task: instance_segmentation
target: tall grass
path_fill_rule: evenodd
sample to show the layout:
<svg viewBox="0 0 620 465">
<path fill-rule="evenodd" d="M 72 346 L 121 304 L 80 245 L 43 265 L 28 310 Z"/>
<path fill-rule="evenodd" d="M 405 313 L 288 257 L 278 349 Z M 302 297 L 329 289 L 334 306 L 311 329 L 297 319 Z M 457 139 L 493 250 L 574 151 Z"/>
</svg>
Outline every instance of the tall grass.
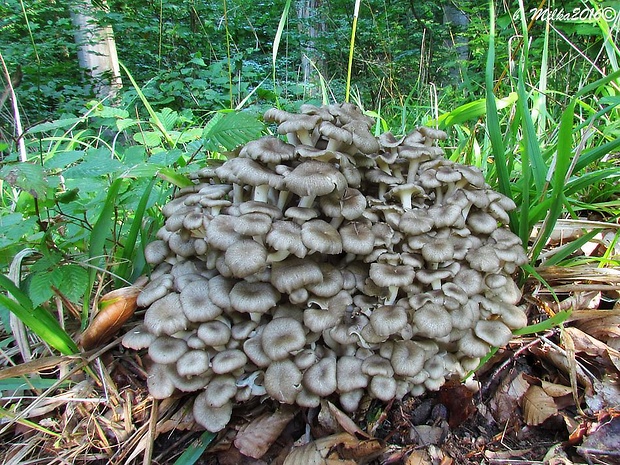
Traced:
<svg viewBox="0 0 620 465">
<path fill-rule="evenodd" d="M 605 211 L 617 218 L 620 212 L 618 180 L 620 175 L 617 159 L 611 156 L 620 146 L 616 122 L 619 115 L 618 86 L 620 71 L 603 72 L 600 78 L 586 83 L 572 95 L 567 95 L 563 106 L 548 107 L 548 95 L 560 95 L 548 87 L 549 61 L 551 54 L 549 47 L 549 23 L 545 29 L 541 67 L 533 72 L 527 47 L 521 49 L 515 60 L 516 64 L 514 73 L 506 75 L 504 82 L 497 82 L 496 39 L 494 2 L 489 2 L 490 14 L 489 49 L 485 74 L 486 96 L 484 109 L 481 101 L 464 104 L 441 116 L 439 120 L 440 126 L 458 136 L 457 147 L 465 149 L 464 153 L 458 153 L 453 157 L 474 159 L 485 172 L 488 181 L 501 192 L 515 201 L 518 209 L 510 214 L 510 226 L 528 248 L 531 266 L 536 264 L 559 219 L 576 219 L 580 217 L 579 211 Z M 604 48 L 611 64 L 616 62 L 618 50 L 605 27 L 607 23 L 599 22 L 601 36 L 605 38 Z M 528 24 L 522 4 L 519 14 L 521 28 L 517 31 L 528 43 Z M 473 157 L 466 151 L 475 146 L 482 147 L 482 153 Z M 592 186 L 600 186 L 604 195 L 592 198 Z M 572 246 L 574 251 L 583 245 L 576 241 Z M 565 255 L 570 254 L 570 246 Z"/>
</svg>

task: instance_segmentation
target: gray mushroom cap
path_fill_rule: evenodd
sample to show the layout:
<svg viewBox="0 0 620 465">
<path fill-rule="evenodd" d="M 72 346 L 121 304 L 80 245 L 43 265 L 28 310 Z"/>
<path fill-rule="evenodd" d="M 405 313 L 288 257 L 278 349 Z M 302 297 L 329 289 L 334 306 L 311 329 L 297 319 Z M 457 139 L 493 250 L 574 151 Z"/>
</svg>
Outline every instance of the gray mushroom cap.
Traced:
<svg viewBox="0 0 620 465">
<path fill-rule="evenodd" d="M 237 311 L 243 313 L 264 313 L 274 307 L 280 298 L 280 294 L 270 283 L 260 282 L 239 281 L 235 284 L 230 292 L 230 298 L 231 306 Z"/>
<path fill-rule="evenodd" d="M 340 171 L 331 164 L 319 161 L 309 160 L 299 165 L 289 174 L 285 178 L 284 183 L 288 190 L 302 197 L 327 195 L 334 191 L 343 191 L 347 185 L 346 180 Z"/>
<path fill-rule="evenodd" d="M 159 335 L 165 334 L 170 335 L 187 328 L 189 321 L 182 311 L 180 311 L 181 305 L 179 294 L 175 293 L 170 293 L 150 305 L 145 314 L 144 321 L 145 326 L 152 334 Z"/>
<path fill-rule="evenodd" d="M 306 343 L 306 337 L 304 329 L 300 322 L 292 318 L 286 317 L 275 318 L 266 325 L 262 333 L 261 339 L 263 351 L 272 360 L 281 360 L 302 349 Z"/>
<path fill-rule="evenodd" d="M 209 407 L 207 403 L 206 393 L 204 391 L 195 398 L 193 409 L 193 415 L 197 422 L 210 432 L 218 432 L 224 429 L 229 422 L 232 415 L 232 405 L 229 401 L 220 407 Z"/>
<path fill-rule="evenodd" d="M 163 335 L 165 336 L 160 336 L 151 343 L 148 350 L 149 355 L 154 362 L 164 364 L 169 364 L 174 363 L 184 354 L 189 350 L 184 340 L 177 338 Z"/>
</svg>

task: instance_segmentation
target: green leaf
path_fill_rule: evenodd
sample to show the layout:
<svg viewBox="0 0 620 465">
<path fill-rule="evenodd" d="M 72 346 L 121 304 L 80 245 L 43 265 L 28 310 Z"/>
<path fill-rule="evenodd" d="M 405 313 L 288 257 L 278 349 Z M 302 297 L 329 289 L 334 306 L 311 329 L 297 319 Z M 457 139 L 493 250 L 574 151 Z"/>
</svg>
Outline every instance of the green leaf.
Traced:
<svg viewBox="0 0 620 465">
<path fill-rule="evenodd" d="M 63 174 L 68 179 L 84 179 L 93 178 L 110 175 L 114 175 L 123 168 L 122 163 L 115 158 L 112 158 L 108 149 L 94 149 L 88 150 L 86 156 L 82 162 L 67 169 Z"/>
<path fill-rule="evenodd" d="M 260 136 L 266 127 L 256 117 L 245 112 L 230 112 L 228 113 L 216 113 L 206 126 L 202 136 L 205 140 L 205 149 L 213 152 L 231 151 L 240 146 Z"/>
<path fill-rule="evenodd" d="M 118 130 L 122 132 L 132 126 L 137 125 L 138 121 L 134 119 L 121 119 L 116 121 L 116 126 Z"/>
<path fill-rule="evenodd" d="M 103 107 L 94 111 L 93 114 L 100 117 L 105 118 L 113 118 L 124 119 L 129 118 L 129 113 L 126 109 L 114 107 L 104 106 Z"/>
<path fill-rule="evenodd" d="M 157 174 L 160 178 L 165 180 L 171 183 L 180 188 L 188 187 L 194 184 L 190 179 L 183 175 L 170 168 L 162 168 Z"/>
<path fill-rule="evenodd" d="M 162 135 L 160 132 L 150 131 L 142 131 L 133 135 L 133 139 L 141 145 L 145 145 L 149 147 L 155 147 L 161 145 L 162 139 Z"/>
<path fill-rule="evenodd" d="M 85 156 L 85 152 L 81 150 L 69 150 L 71 151 L 59 152 L 54 152 L 52 156 L 48 159 L 44 161 L 45 168 L 49 170 L 54 169 L 64 169 L 81 159 Z"/>
<path fill-rule="evenodd" d="M 53 288 L 59 289 L 62 281 L 62 276 L 58 268 L 53 268 L 55 269 L 33 273 L 30 278 L 28 286 L 28 293 L 32 304 L 35 308 L 45 302 L 46 302 L 54 296 Z"/>
<path fill-rule="evenodd" d="M 174 463 L 174 465 L 193 465 L 198 461 L 206 449 L 215 438 L 217 435 L 206 430 L 202 435 L 189 446 Z"/>
<path fill-rule="evenodd" d="M 48 185 L 42 165 L 24 162 L 4 166 L 0 171 L 0 178 L 5 180 L 10 185 L 21 189 L 27 192 L 36 198 L 44 198 L 47 191 Z"/>
<path fill-rule="evenodd" d="M 156 113 L 158 119 L 166 130 L 171 131 L 175 126 L 179 118 L 179 113 L 167 107 L 165 107 L 160 111 Z M 155 126 L 156 124 L 155 122 L 151 117 L 151 121 Z"/>
<path fill-rule="evenodd" d="M 561 325 L 565 321 L 566 321 L 572 312 L 571 310 L 557 312 L 553 317 L 539 323 L 522 328 L 513 331 L 513 334 L 518 335 L 525 335 L 532 334 L 540 332 L 547 331 L 555 327 Z"/>
<path fill-rule="evenodd" d="M 75 264 L 69 264 L 58 268 L 59 273 L 61 280 L 58 286 L 56 286 L 60 292 L 72 302 L 77 302 L 83 297 L 87 289 L 89 281 L 89 273 L 82 267 Z"/>
<path fill-rule="evenodd" d="M 469 121 L 475 120 L 486 114 L 486 99 L 480 99 L 460 106 L 449 112 L 442 114 L 437 120 L 440 129 L 445 129 L 451 126 Z M 515 103 L 518 99 L 517 93 L 511 92 L 508 96 L 501 99 L 496 98 L 496 108 L 499 110 L 507 107 Z"/>
<path fill-rule="evenodd" d="M 0 380 L 0 392 L 2 391 L 28 390 L 33 389 L 42 390 L 47 389 L 55 385 L 58 385 L 62 387 L 66 387 L 70 385 L 70 381 L 64 381 L 59 383 L 57 379 L 41 378 L 36 378 L 26 379 L 17 377 L 15 378 L 8 378 Z"/>
<path fill-rule="evenodd" d="M 77 353 L 78 349 L 75 343 L 50 313 L 39 307 L 34 307 L 28 297 L 9 279 L 5 275 L 0 275 L 0 286 L 7 290 L 15 300 L 3 294 L 0 294 L 0 305 L 6 307 L 43 340 L 63 354 L 67 355 Z"/>
<path fill-rule="evenodd" d="M 35 134 L 43 132 L 48 132 L 53 131 L 59 129 L 63 129 L 68 128 L 76 124 L 85 120 L 85 117 L 80 117 L 78 118 L 74 117 L 72 118 L 67 118 L 44 123 L 38 124 L 29 129 L 28 132 L 30 134 Z"/>
<path fill-rule="evenodd" d="M 89 280 L 87 288 L 87 296 L 89 296 L 96 279 L 97 271 L 97 267 L 101 269 L 104 265 L 104 251 L 106 240 L 109 238 L 113 221 L 112 217 L 116 206 L 116 201 L 123 179 L 117 177 L 108 189 L 106 199 L 102 209 L 90 235 L 89 258 L 94 266 L 89 273 Z M 82 318 L 82 327 L 84 328 L 88 321 L 89 298 L 85 298 L 83 307 Z"/>
<path fill-rule="evenodd" d="M 130 265 L 134 263 L 134 259 L 138 237 L 142 227 L 144 217 L 147 207 L 149 198 L 155 184 L 154 178 L 146 187 L 142 195 L 139 203 L 131 222 L 131 226 L 129 232 L 123 245 L 123 251 L 118 269 L 116 274 L 122 278 L 126 279 L 130 278 L 128 270 Z"/>
</svg>

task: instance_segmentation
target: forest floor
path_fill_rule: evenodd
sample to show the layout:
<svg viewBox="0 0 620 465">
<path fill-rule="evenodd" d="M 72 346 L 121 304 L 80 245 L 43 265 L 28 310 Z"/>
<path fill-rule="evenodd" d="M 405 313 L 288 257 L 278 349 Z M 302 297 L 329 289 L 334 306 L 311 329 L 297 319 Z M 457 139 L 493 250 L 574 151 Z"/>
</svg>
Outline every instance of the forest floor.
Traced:
<svg viewBox="0 0 620 465">
<path fill-rule="evenodd" d="M 571 267 L 536 269 L 549 287 L 532 278 L 525 283 L 523 300 L 531 325 L 542 323 L 542 330 L 515 337 L 507 347 L 500 350 L 465 383 L 451 381 L 438 391 L 385 404 L 373 400 L 363 404 L 355 415 L 347 415 L 326 399 L 318 409 L 303 409 L 266 402 L 252 402 L 236 408 L 230 425 L 218 435 L 206 432 L 193 421 L 190 398 L 186 396 L 157 401 L 148 395 L 143 360 L 139 354 L 122 348 L 119 339 L 79 356 L 42 356 L 26 364 L 7 366 L 15 355 L 8 343 L 0 345 L 1 360 L 0 382 L 27 375 L 36 389 L 1 384 L 0 427 L 0 464 L 167 464 L 250 465 L 277 464 L 281 465 L 398 464 L 408 465 L 531 464 L 567 465 L 574 464 L 620 464 L 620 270 L 585 262 Z M 601 256 L 600 242 L 594 241 L 582 247 L 583 257 Z M 550 318 L 565 320 L 555 327 L 544 323 Z M 605 258 L 620 260 L 620 250 L 615 250 Z M 40 381 L 45 378 L 55 380 L 46 390 Z"/>
</svg>

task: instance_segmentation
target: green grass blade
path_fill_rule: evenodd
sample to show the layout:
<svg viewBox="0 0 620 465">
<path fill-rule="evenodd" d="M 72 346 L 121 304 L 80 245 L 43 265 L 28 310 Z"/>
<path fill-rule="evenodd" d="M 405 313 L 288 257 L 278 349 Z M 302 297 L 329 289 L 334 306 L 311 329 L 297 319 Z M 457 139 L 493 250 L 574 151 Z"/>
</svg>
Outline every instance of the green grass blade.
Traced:
<svg viewBox="0 0 620 465">
<path fill-rule="evenodd" d="M 493 92 L 493 87 L 495 56 L 495 21 L 494 2 L 490 0 L 490 22 L 489 49 L 487 59 L 485 74 L 486 99 L 487 111 L 487 128 L 489 136 L 497 174 L 499 191 L 503 194 L 512 199 L 513 197 L 510 185 L 510 180 L 508 164 L 505 155 L 505 148 L 501 131 L 495 96 Z M 519 228 L 516 213 L 515 215 L 514 211 L 510 213 L 510 224 L 512 231 L 518 233 Z"/>
<path fill-rule="evenodd" d="M 133 259 L 135 254 L 137 239 L 140 232 L 150 196 L 155 183 L 154 178 L 148 184 L 141 197 L 137 207 L 128 233 L 123 245 L 123 252 L 121 258 L 120 264 L 117 270 L 116 274 L 127 281 L 130 278 L 129 265 L 133 263 Z"/>
<path fill-rule="evenodd" d="M 347 70 L 347 74 L 345 92 L 345 102 L 349 102 L 350 98 L 351 80 L 353 59 L 357 26 L 360 6 L 361 0 L 356 0 L 355 2 L 351 34 L 349 48 L 349 52 Z"/>
<path fill-rule="evenodd" d="M 513 334 L 518 335 L 527 335 L 547 331 L 555 327 L 559 326 L 568 319 L 572 312 L 571 310 L 557 312 L 553 317 L 539 323 L 527 326 L 513 331 Z"/>
<path fill-rule="evenodd" d="M 189 446 L 174 463 L 174 465 L 193 465 L 198 461 L 206 449 L 215 438 L 217 435 L 206 430 L 202 435 Z"/>
<path fill-rule="evenodd" d="M 538 139 L 531 114 L 528 108 L 528 99 L 525 89 L 524 76 L 525 70 L 521 68 L 518 81 L 518 93 L 519 97 L 517 102 L 521 115 L 521 125 L 523 141 L 523 150 L 527 155 L 530 165 L 523 162 L 522 165 L 523 173 L 526 170 L 530 171 L 535 183 L 537 197 L 541 196 L 545 185 L 545 181 L 547 174 L 547 167 L 542 156 Z M 524 184 L 524 188 L 529 185 L 529 182 Z M 524 205 L 528 206 L 529 202 Z"/>
<path fill-rule="evenodd" d="M 288 19 L 290 8 L 292 2 L 291 0 L 287 0 L 284 6 L 284 8 L 281 16 L 279 22 L 274 39 L 272 53 L 272 77 L 273 85 L 276 101 L 276 106 L 280 107 L 278 94 L 277 90 L 276 69 L 276 62 L 280 44 L 285 25 Z"/>
<path fill-rule="evenodd" d="M 552 266 L 556 265 L 571 255 L 577 250 L 590 241 L 597 234 L 602 230 L 598 229 L 595 229 L 572 241 L 564 245 L 555 251 L 554 255 L 548 259 L 544 261 L 544 266 Z"/>
<path fill-rule="evenodd" d="M 105 244 L 109 237 L 109 234 L 113 223 L 112 219 L 116 204 L 116 201 L 123 179 L 118 177 L 109 187 L 106 200 L 97 220 L 94 225 L 90 236 L 89 247 L 89 258 L 93 266 L 90 270 L 89 277 L 89 284 L 84 301 L 82 315 L 82 328 L 85 328 L 88 322 L 88 311 L 90 303 L 90 295 L 96 279 L 97 271 L 104 266 L 104 259 L 103 259 Z"/>
<path fill-rule="evenodd" d="M 148 100 L 140 88 L 127 68 L 121 63 L 119 63 L 121 68 L 124 70 L 137 93 L 140 99 L 144 105 L 151 118 L 153 123 L 162 134 L 167 143 L 170 148 L 173 148 L 175 144 L 173 139 L 168 132 L 155 111 L 150 104 Z"/>
<path fill-rule="evenodd" d="M 468 121 L 474 121 L 480 117 L 485 115 L 487 110 L 486 99 L 480 99 L 462 105 L 450 111 L 439 116 L 437 122 L 439 129 L 445 129 L 455 125 L 464 123 Z M 496 98 L 495 101 L 496 109 L 502 109 L 514 104 L 518 98 L 516 92 L 511 92 L 508 96 L 501 99 Z M 430 120 L 429 125 L 435 124 Z"/>
<path fill-rule="evenodd" d="M 15 300 L 6 295 L 0 294 L 0 304 L 16 315 L 19 319 L 44 341 L 51 346 L 63 354 L 68 355 L 76 353 L 79 351 L 75 343 L 72 339 L 60 325 L 53 315 L 40 307 L 34 307 L 27 295 L 20 290 L 13 282 L 4 275 L 0 275 L 0 286 L 4 288 Z"/>
</svg>

